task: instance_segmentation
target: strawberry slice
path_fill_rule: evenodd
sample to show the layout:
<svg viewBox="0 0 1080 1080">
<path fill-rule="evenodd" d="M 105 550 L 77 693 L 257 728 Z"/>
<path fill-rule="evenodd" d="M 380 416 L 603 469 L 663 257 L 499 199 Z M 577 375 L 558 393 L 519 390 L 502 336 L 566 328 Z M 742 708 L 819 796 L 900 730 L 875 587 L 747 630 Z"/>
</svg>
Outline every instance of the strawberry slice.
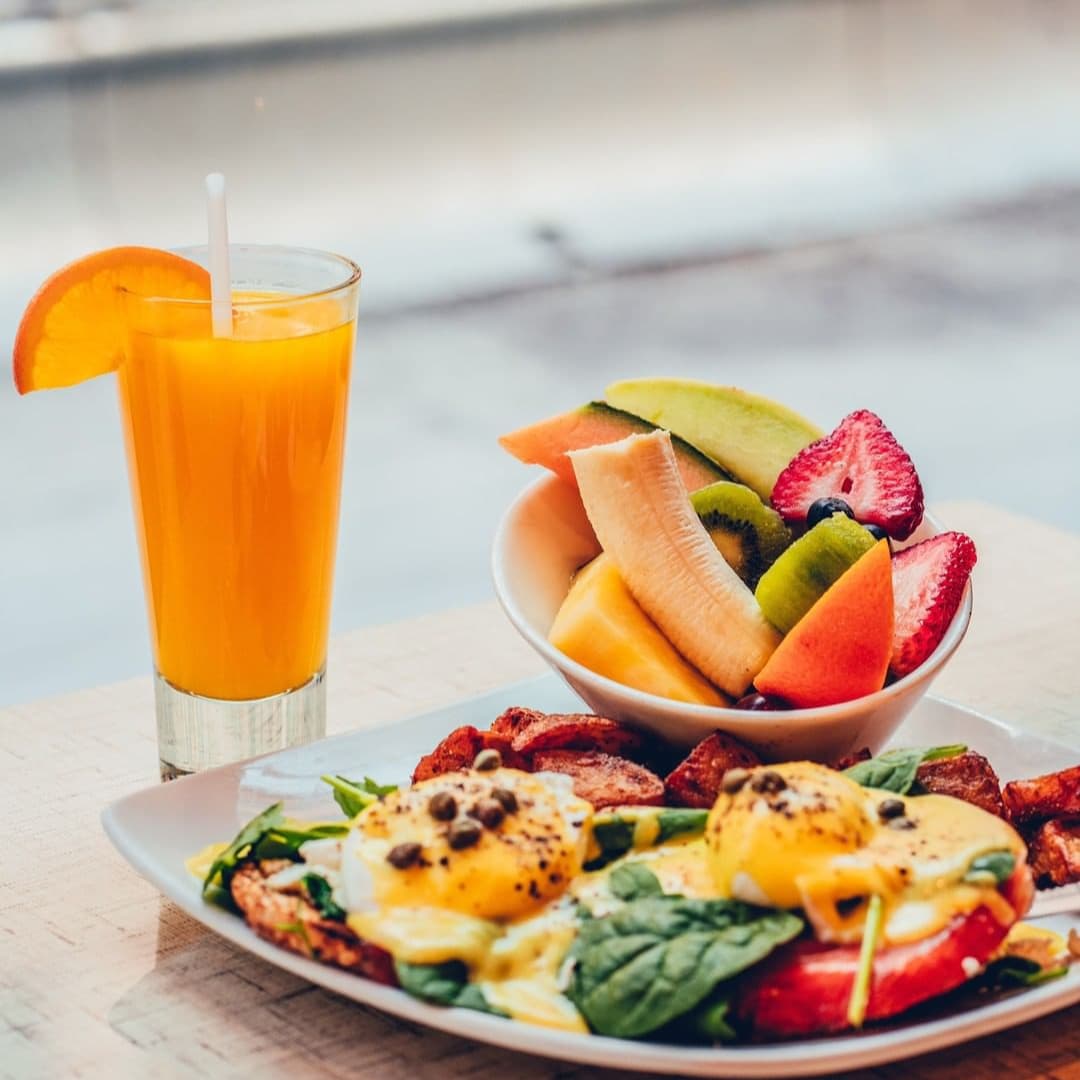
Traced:
<svg viewBox="0 0 1080 1080">
<path fill-rule="evenodd" d="M 893 650 L 890 668 L 898 677 L 911 672 L 926 660 L 941 641 L 959 606 L 965 585 L 977 560 L 976 548 L 970 537 L 960 532 L 946 532 L 894 554 L 892 564 L 894 603 L 894 625 Z"/>
<path fill-rule="evenodd" d="M 810 505 L 820 498 L 837 497 L 848 503 L 860 523 L 878 525 L 893 538 L 903 540 L 910 536 L 922 521 L 924 507 L 923 490 L 912 460 L 877 415 L 867 409 L 849 414 L 831 434 L 800 451 L 777 478 L 771 497 L 773 507 L 789 522 L 805 522 Z"/>
</svg>

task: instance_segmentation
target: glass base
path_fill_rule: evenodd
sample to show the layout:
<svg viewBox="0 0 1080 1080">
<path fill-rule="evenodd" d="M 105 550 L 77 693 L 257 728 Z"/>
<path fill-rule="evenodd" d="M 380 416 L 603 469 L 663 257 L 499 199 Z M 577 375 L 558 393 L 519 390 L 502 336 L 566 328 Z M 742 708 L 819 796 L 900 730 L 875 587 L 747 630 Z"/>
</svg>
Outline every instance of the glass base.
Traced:
<svg viewBox="0 0 1080 1080">
<path fill-rule="evenodd" d="M 157 672 L 155 676 L 155 698 L 161 778 L 166 781 L 195 772 L 311 741 L 326 735 L 325 667 L 307 683 L 293 690 L 261 699 L 236 701 L 208 698 L 177 689 Z"/>
</svg>

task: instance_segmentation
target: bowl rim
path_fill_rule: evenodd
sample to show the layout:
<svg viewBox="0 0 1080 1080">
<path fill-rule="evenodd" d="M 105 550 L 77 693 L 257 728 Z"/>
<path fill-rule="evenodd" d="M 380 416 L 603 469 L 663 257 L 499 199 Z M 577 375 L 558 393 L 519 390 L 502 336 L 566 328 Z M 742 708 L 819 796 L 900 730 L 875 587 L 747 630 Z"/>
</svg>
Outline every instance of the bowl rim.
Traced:
<svg viewBox="0 0 1080 1080">
<path fill-rule="evenodd" d="M 521 636 L 556 670 L 580 681 L 597 685 L 606 695 L 619 699 L 629 709 L 675 709 L 683 716 L 722 727 L 726 721 L 765 729 L 776 723 L 790 723 L 793 719 L 811 724 L 817 721 L 833 722 L 844 717 L 882 706 L 915 690 L 923 683 L 928 685 L 959 646 L 969 628 L 973 607 L 973 585 L 969 576 L 960 604 L 943 637 L 929 657 L 914 670 L 874 693 L 831 705 L 781 710 L 772 713 L 677 701 L 626 686 L 591 670 L 556 648 L 525 616 L 508 581 L 504 553 L 509 550 L 512 524 L 523 508 L 553 485 L 569 486 L 562 479 L 552 474 L 538 477 L 517 494 L 500 518 L 492 544 L 491 571 L 496 598 L 507 617 Z M 949 531 L 931 512 L 925 511 L 923 520 L 934 529 L 934 535 Z"/>
</svg>

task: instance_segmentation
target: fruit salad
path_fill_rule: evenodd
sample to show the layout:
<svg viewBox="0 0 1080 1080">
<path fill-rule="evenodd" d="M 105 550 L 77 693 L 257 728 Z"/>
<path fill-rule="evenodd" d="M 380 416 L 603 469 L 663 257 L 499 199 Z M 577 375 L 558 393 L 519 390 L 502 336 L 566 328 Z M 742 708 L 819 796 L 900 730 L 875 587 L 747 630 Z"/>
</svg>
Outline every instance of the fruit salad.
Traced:
<svg viewBox="0 0 1080 1080">
<path fill-rule="evenodd" d="M 672 378 L 643 378 L 610 385 L 603 400 L 506 434 L 499 443 L 522 462 L 542 465 L 577 488 L 602 552 L 575 575 L 548 634 L 551 643 L 580 664 L 623 685 L 677 701 L 764 711 L 827 706 L 863 697 L 916 670 L 936 650 L 955 616 L 976 560 L 975 544 L 963 533 L 946 532 L 912 543 L 924 515 L 924 489 L 910 457 L 877 414 L 865 409 L 851 413 L 829 434 L 785 406 L 741 389 Z"/>
</svg>

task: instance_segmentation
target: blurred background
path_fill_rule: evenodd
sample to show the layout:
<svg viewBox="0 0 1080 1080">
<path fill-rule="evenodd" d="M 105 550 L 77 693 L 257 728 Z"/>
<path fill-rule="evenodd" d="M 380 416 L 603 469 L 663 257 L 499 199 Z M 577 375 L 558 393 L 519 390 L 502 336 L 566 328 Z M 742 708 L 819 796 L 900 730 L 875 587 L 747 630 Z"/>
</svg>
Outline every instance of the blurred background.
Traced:
<svg viewBox="0 0 1080 1080">
<path fill-rule="evenodd" d="M 741 385 L 780 399 L 829 427 L 854 407 L 875 408 L 916 458 L 930 501 L 978 497 L 1072 530 L 1080 526 L 1080 5 L 1065 0 L 304 0 L 0 0 L 0 354 L 7 357 L 23 305 L 46 274 L 89 250 L 128 242 L 167 247 L 203 239 L 202 176 L 219 169 L 229 177 L 232 239 L 326 247 L 353 256 L 365 270 L 333 620 L 339 630 L 487 599 L 489 541 L 504 505 L 531 476 L 494 445 L 498 433 L 591 399 L 614 378 L 668 372 Z M 149 650 L 113 377 L 19 400 L 7 375 L 0 379 L 0 705 L 149 672 Z"/>
</svg>

